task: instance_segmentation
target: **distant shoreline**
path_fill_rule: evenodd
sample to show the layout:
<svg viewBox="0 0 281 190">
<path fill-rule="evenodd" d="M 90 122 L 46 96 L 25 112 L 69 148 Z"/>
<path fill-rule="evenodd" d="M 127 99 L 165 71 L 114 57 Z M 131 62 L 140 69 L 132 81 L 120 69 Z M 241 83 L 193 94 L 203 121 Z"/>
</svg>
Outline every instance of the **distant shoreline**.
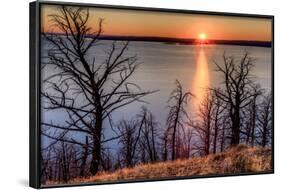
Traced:
<svg viewBox="0 0 281 190">
<path fill-rule="evenodd" d="M 127 41 L 134 41 L 155 42 L 161 42 L 169 44 L 191 45 L 198 45 L 196 44 L 209 45 L 215 44 L 222 45 L 229 45 L 248 46 L 264 47 L 271 48 L 272 46 L 272 42 L 270 41 L 261 41 L 241 40 L 207 40 L 203 43 L 196 39 L 176 38 L 163 37 L 145 36 L 116 36 L 106 35 L 102 35 L 98 38 L 101 40 L 106 40 Z M 65 34 L 56 33 L 54 34 L 60 35 L 64 35 Z M 55 33 L 45 33 L 48 34 L 53 34 Z M 91 37 L 90 34 L 89 37 Z"/>
</svg>

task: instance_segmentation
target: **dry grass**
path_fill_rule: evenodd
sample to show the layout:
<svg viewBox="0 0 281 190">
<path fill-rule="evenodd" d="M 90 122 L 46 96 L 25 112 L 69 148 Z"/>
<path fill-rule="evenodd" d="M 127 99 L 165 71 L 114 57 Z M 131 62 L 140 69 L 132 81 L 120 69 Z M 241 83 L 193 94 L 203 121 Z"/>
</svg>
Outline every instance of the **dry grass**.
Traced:
<svg viewBox="0 0 281 190">
<path fill-rule="evenodd" d="M 75 184 L 80 183 L 109 181 L 126 180 L 138 179 L 139 180 L 144 179 L 163 178 L 179 176 L 191 176 L 223 174 L 233 174 L 253 172 L 261 172 L 268 171 L 272 170 L 271 161 L 271 149 L 267 148 L 250 148 L 245 145 L 240 145 L 230 149 L 222 153 L 217 154 L 213 155 L 209 155 L 204 157 L 172 161 L 162 162 L 151 164 L 144 164 L 136 166 L 133 168 L 124 168 L 111 173 L 102 172 L 95 176 L 87 178 L 79 178 L 69 181 L 70 184 Z M 48 182 L 48 184 L 56 184 L 53 182 Z"/>
</svg>

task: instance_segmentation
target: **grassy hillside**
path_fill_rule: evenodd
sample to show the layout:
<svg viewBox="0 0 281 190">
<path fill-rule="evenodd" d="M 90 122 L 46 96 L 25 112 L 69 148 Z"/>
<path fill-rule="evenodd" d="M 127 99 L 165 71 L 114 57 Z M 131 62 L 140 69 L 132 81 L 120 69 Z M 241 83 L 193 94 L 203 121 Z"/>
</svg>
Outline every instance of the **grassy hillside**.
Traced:
<svg viewBox="0 0 281 190">
<path fill-rule="evenodd" d="M 152 164 L 145 164 L 139 165 L 133 168 L 124 168 L 116 171 L 112 173 L 108 173 L 104 172 L 92 177 L 86 178 L 78 178 L 71 181 L 69 183 L 99 182 L 104 181 L 128 180 L 133 179 L 149 179 L 165 177 L 184 176 L 193 176 L 213 174 L 223 174 L 234 173 L 255 172 L 270 171 L 272 167 L 271 166 L 271 150 L 268 148 L 250 148 L 244 145 L 239 145 L 239 146 L 226 150 L 225 152 L 213 155 L 197 158 L 188 159 L 156 163 Z M 49 184 L 55 184 L 50 182 L 49 182 Z"/>
</svg>

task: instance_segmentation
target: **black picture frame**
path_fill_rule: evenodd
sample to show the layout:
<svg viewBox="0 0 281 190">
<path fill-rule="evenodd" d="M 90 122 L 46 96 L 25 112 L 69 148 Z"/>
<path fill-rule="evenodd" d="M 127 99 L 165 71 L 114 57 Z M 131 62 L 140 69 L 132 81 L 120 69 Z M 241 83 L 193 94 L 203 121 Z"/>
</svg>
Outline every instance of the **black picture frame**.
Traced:
<svg viewBox="0 0 281 190">
<path fill-rule="evenodd" d="M 237 176 L 236 174 L 210 175 L 199 176 L 177 177 L 169 177 L 157 179 L 135 180 L 125 180 L 113 182 L 97 182 L 93 183 L 71 184 L 41 186 L 40 181 L 40 129 L 40 120 L 41 116 L 40 111 L 41 106 L 40 101 L 41 76 L 40 73 L 40 46 L 41 48 L 40 37 L 41 32 L 40 29 L 40 11 L 42 5 L 62 5 L 88 7 L 117 9 L 126 10 L 163 12 L 170 13 L 181 13 L 207 15 L 213 15 L 252 18 L 260 18 L 271 19 L 272 23 L 271 28 L 272 33 L 271 50 L 271 68 L 272 74 L 271 78 L 272 100 L 272 108 L 273 112 L 272 117 L 272 126 L 273 124 L 272 133 L 272 170 L 263 172 L 250 172 L 237 175 L 239 176 L 244 175 L 274 174 L 274 16 L 272 15 L 249 14 L 241 13 L 215 12 L 207 11 L 200 11 L 176 9 L 142 7 L 106 5 L 100 4 L 77 3 L 67 2 L 43 1 L 34 1 L 29 4 L 29 40 L 30 63 L 29 67 L 30 77 L 29 81 L 30 86 L 29 93 L 30 93 L 29 100 L 30 104 L 29 105 L 29 157 L 29 186 L 35 188 L 44 188 L 78 186 L 92 185 L 109 184 L 131 183 L 140 182 L 171 180 L 193 179 L 198 178 L 207 178 L 218 177 Z"/>
</svg>

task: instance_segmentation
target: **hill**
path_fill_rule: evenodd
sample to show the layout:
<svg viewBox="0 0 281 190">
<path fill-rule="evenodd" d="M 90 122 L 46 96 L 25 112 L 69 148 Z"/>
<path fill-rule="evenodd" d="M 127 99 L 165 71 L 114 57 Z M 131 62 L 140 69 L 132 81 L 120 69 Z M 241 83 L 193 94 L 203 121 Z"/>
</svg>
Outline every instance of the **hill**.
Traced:
<svg viewBox="0 0 281 190">
<path fill-rule="evenodd" d="M 271 149 L 267 148 L 260 148 L 256 147 L 252 148 L 245 145 L 240 145 L 229 149 L 221 153 L 208 155 L 203 157 L 194 157 L 196 158 L 178 160 L 174 161 L 160 162 L 152 164 L 144 164 L 138 165 L 133 168 L 124 168 L 111 173 L 103 172 L 95 176 L 86 178 L 79 178 L 69 181 L 70 184 L 78 183 L 97 182 L 104 182 L 120 180 L 128 180 L 135 179 L 139 180 L 144 179 L 163 178 L 181 176 L 215 175 L 218 174 L 234 174 L 254 172 L 264 172 L 272 170 L 271 161 Z M 55 184 L 50 182 L 47 184 Z"/>
</svg>

